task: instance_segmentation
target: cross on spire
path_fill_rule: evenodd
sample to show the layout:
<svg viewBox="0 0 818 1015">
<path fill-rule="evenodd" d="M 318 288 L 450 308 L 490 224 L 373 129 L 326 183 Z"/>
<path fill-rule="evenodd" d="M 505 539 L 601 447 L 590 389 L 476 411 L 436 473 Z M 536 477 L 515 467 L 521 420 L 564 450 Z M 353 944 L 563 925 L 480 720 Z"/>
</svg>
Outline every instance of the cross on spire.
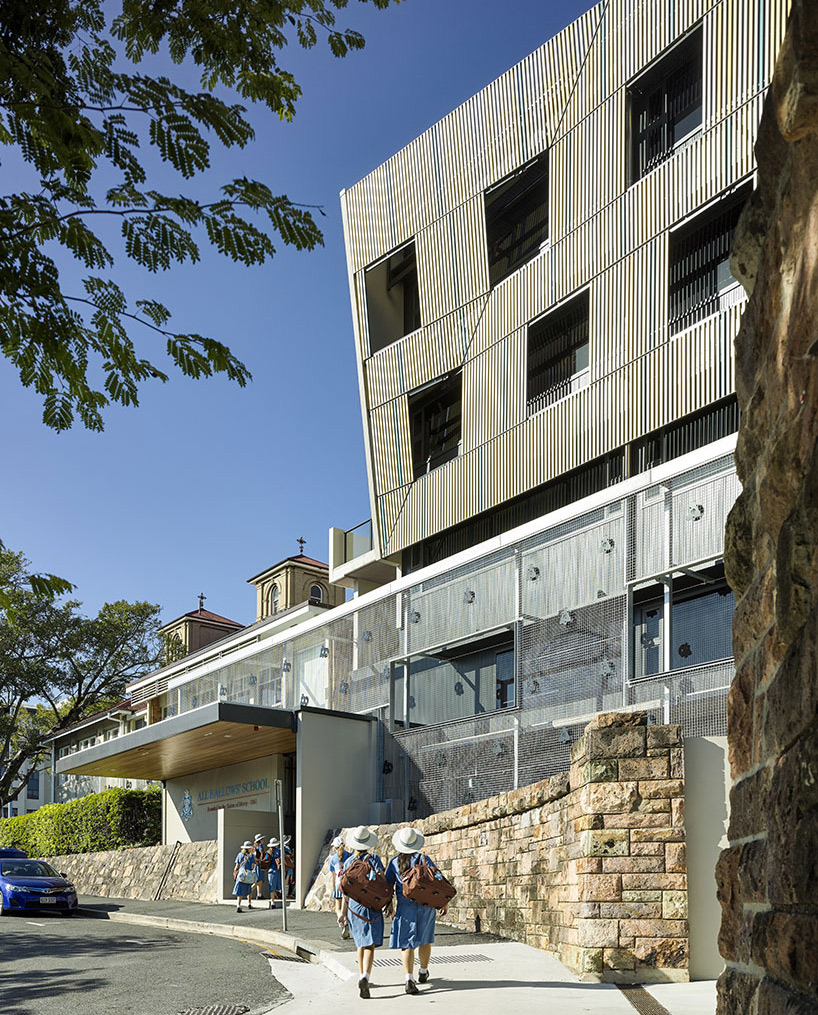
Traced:
<svg viewBox="0 0 818 1015">
<path fill-rule="evenodd" d="M 207 598 L 203 592 L 198 595 L 199 603 L 199 609 L 201 612 L 204 608 L 204 602 Z"/>
<path fill-rule="evenodd" d="M 296 540 L 299 545 L 300 549 L 300 554 L 303 555 L 304 547 L 307 541 L 302 537 L 300 537 Z"/>
</svg>

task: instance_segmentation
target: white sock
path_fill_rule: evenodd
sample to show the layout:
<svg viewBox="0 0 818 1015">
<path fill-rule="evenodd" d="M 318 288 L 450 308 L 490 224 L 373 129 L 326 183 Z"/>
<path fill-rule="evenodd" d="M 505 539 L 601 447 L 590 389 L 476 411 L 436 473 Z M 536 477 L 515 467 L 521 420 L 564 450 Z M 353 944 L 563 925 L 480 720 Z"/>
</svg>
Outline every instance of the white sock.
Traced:
<svg viewBox="0 0 818 1015">
<path fill-rule="evenodd" d="M 367 982 L 370 978 L 370 974 L 369 972 L 365 972 L 362 974 L 362 978 L 367 980 Z"/>
<path fill-rule="evenodd" d="M 425 968 L 421 966 L 420 968 L 419 966 L 419 973 L 428 973 L 428 968 Z"/>
<path fill-rule="evenodd" d="M 407 973 L 405 977 L 407 982 L 413 980 L 414 978 L 413 974 L 409 973 Z"/>
</svg>

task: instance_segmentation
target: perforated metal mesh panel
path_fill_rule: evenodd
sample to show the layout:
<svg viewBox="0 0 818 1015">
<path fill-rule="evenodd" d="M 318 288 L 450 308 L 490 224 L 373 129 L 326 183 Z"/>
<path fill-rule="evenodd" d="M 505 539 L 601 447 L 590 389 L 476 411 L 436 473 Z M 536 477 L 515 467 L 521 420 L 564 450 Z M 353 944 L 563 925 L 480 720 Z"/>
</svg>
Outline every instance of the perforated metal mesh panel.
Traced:
<svg viewBox="0 0 818 1015">
<path fill-rule="evenodd" d="M 224 661 L 219 668 L 167 692 L 167 707 L 186 711 L 217 700 L 291 708 L 304 704 L 375 716 L 380 723 L 379 763 L 381 799 L 393 801 L 393 820 L 417 817 L 532 783 L 568 768 L 570 744 L 597 712 L 628 708 L 646 708 L 654 722 L 681 722 L 687 735 L 724 734 L 726 696 L 733 674 L 729 633 L 733 602 L 712 564 L 722 552 L 724 522 L 740 489 L 730 457 L 725 457 L 564 521 L 527 538 L 377 600 L 298 635 L 298 629 L 263 642 L 250 658 Z"/>
</svg>

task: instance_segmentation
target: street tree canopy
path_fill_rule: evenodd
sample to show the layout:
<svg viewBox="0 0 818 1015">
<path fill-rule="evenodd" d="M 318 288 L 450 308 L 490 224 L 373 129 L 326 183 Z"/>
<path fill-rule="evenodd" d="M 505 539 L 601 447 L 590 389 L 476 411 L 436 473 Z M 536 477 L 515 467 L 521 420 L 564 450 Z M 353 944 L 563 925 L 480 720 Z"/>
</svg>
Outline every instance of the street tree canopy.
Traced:
<svg viewBox="0 0 818 1015">
<path fill-rule="evenodd" d="M 161 641 L 158 636 L 160 607 L 149 603 L 116 602 L 104 605 L 95 618 L 83 616 L 77 600 L 60 601 L 50 588 L 32 589 L 30 565 L 23 555 L 0 546 L 0 590 L 7 605 L 0 607 L 0 807 L 15 799 L 27 782 L 28 772 L 50 752 L 46 737 L 121 699 L 126 685 L 161 664 Z"/>
<path fill-rule="evenodd" d="M 170 309 L 146 293 L 126 293 L 110 275 L 116 258 L 94 223 L 117 221 L 122 240 L 118 251 L 152 273 L 199 259 L 201 237 L 232 260 L 247 265 L 261 264 L 275 254 L 274 237 L 300 250 L 311 250 L 323 240 L 311 211 L 263 182 L 240 176 L 226 181 L 206 198 L 159 188 L 148 163 L 160 161 L 185 183 L 209 167 L 211 141 L 242 149 L 254 136 L 243 106 L 220 97 L 231 92 L 246 101 L 263 105 L 284 121 L 292 119 L 301 88 L 278 59 L 290 40 L 308 49 L 324 38 L 333 56 L 340 57 L 365 45 L 360 33 L 336 27 L 336 11 L 347 7 L 348 0 L 126 0 L 114 18 L 106 0 L 5 0 L 0 6 L 0 143 L 14 151 L 31 176 L 31 188 L 0 196 L 0 350 L 14 365 L 24 386 L 32 386 L 43 399 L 45 425 L 59 431 L 70 427 L 76 417 L 91 430 L 103 430 L 103 410 L 110 402 L 137 406 L 140 386 L 150 379 L 167 380 L 169 367 L 195 379 L 220 372 L 243 387 L 251 377 L 249 370 L 219 339 L 172 329 Z M 202 91 L 192 92 L 168 77 L 137 73 L 139 61 L 158 52 L 197 68 Z M 67 255 L 81 264 L 83 277 L 78 284 L 64 284 L 57 262 Z M 165 357 L 143 353 L 139 332 L 161 335 Z M 381 9 L 401 0 L 357 0 Z"/>
</svg>

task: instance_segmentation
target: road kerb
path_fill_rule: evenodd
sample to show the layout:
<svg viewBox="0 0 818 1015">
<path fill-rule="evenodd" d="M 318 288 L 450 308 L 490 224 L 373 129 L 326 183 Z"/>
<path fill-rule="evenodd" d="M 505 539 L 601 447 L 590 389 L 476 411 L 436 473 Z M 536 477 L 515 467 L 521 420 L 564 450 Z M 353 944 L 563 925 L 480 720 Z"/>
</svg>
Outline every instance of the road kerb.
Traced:
<svg viewBox="0 0 818 1015">
<path fill-rule="evenodd" d="M 321 964 L 341 980 L 351 979 L 355 972 L 346 968 L 332 952 L 311 941 L 286 932 L 252 927 L 253 940 L 262 944 L 280 947 L 297 954 L 309 961 Z M 125 912 L 109 912 L 103 917 L 112 921 L 144 926 L 148 926 L 188 933 L 205 934 L 245 940 L 249 929 L 245 926 L 227 925 Z"/>
</svg>

